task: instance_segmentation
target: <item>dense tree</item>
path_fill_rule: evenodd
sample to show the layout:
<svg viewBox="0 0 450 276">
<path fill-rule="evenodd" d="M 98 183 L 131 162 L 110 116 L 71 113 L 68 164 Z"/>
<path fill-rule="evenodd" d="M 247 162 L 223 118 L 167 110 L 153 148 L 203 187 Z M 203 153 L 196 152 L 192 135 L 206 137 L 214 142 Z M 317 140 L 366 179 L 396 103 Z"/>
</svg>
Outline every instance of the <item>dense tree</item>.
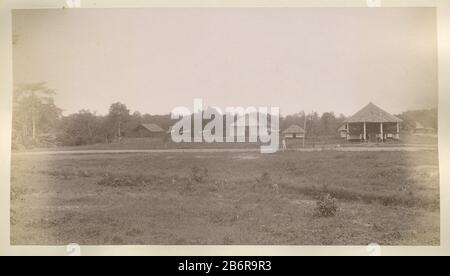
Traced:
<svg viewBox="0 0 450 276">
<path fill-rule="evenodd" d="M 95 143 L 99 143 L 107 141 L 108 132 L 105 132 L 104 126 L 104 121 L 102 117 L 97 115 L 93 113 L 88 110 L 82 110 L 75 114 L 72 114 L 63 118 L 62 119 L 59 126 L 58 136 L 58 142 L 63 145 L 76 146 Z"/>
<path fill-rule="evenodd" d="M 307 115 L 306 124 L 306 129 L 307 135 L 305 135 L 309 138 L 314 139 L 319 136 L 321 127 L 320 124 L 320 118 L 318 113 L 317 112 L 313 112 Z"/>
<path fill-rule="evenodd" d="M 324 112 L 320 118 L 320 130 L 319 132 L 321 136 L 336 136 L 337 134 L 337 129 L 344 124 L 345 118 L 342 114 L 338 117 L 333 113 L 335 112 Z"/>
<path fill-rule="evenodd" d="M 114 127 L 117 131 L 116 134 L 119 139 L 123 136 L 124 130 L 123 126 L 129 121 L 130 117 L 130 111 L 126 106 L 126 105 L 119 102 L 115 103 L 113 103 L 110 107 L 108 117 L 110 121 Z"/>
<path fill-rule="evenodd" d="M 61 116 L 62 112 L 54 103 L 53 96 L 55 95 L 55 91 L 47 87 L 43 81 L 39 83 L 26 84 L 17 86 L 13 94 L 13 140 L 23 145 L 38 143 L 40 142 L 38 138 L 40 136 L 54 132 L 56 126 Z"/>
<path fill-rule="evenodd" d="M 397 116 L 403 120 L 402 127 L 405 130 L 413 130 L 416 126 L 416 122 L 421 123 L 424 127 L 429 128 L 438 129 L 438 109 L 426 109 L 422 110 L 407 111 Z"/>
<path fill-rule="evenodd" d="M 280 128 L 283 129 L 285 129 L 294 124 L 302 127 L 303 129 L 305 122 L 305 116 L 306 116 L 304 111 L 302 111 L 291 115 L 287 115 L 287 116 L 281 118 L 280 124 Z"/>
<path fill-rule="evenodd" d="M 321 127 L 319 131 L 320 134 L 323 135 L 329 135 L 336 127 L 336 120 L 335 116 L 333 112 L 326 112 L 324 113 L 323 113 L 320 119 L 320 123 Z"/>
</svg>

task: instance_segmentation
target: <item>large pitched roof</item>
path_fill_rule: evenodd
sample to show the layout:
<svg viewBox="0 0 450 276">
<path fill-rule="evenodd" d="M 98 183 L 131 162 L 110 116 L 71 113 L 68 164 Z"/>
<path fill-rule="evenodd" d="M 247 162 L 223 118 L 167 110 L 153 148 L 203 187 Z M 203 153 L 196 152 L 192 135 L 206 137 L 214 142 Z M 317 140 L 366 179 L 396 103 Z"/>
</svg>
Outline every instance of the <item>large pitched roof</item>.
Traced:
<svg viewBox="0 0 450 276">
<path fill-rule="evenodd" d="M 402 122 L 402 120 L 391 114 L 383 110 L 374 104 L 370 103 L 355 114 L 349 118 L 344 121 L 347 123 L 365 122 L 372 123 L 377 123 L 381 122 L 392 123 Z"/>
<path fill-rule="evenodd" d="M 151 132 L 164 132 L 164 130 L 159 126 L 155 124 L 151 123 L 149 124 L 142 124 L 139 126 L 137 127 L 142 127 L 150 131 Z"/>
<path fill-rule="evenodd" d="M 191 130 L 190 129 L 186 129 L 186 130 L 183 129 L 179 132 L 181 133 L 185 133 L 183 134 L 190 133 L 191 133 Z M 174 131 L 173 128 L 175 126 L 170 126 L 169 131 L 168 129 L 167 133 L 172 133 L 172 132 L 176 133 L 175 129 Z"/>
<path fill-rule="evenodd" d="M 415 129 L 425 129 L 425 127 L 420 123 L 416 121 L 415 122 Z"/>
<path fill-rule="evenodd" d="M 282 132 L 285 134 L 288 133 L 301 133 L 303 134 L 307 132 L 301 127 L 297 125 L 292 125 L 290 126 Z"/>
<path fill-rule="evenodd" d="M 415 121 L 415 130 L 433 130 L 435 129 L 431 127 L 427 127 L 425 126 L 419 122 Z"/>
</svg>

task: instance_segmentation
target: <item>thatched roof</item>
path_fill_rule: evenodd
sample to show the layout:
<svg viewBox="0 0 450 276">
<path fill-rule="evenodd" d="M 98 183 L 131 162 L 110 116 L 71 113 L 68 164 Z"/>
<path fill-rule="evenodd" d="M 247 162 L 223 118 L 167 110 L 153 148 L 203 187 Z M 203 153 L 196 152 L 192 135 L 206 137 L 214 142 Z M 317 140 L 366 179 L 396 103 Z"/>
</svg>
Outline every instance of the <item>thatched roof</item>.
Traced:
<svg viewBox="0 0 450 276">
<path fill-rule="evenodd" d="M 415 122 L 415 129 L 425 129 L 425 127 L 420 123 L 416 121 Z"/>
<path fill-rule="evenodd" d="M 419 122 L 415 121 L 415 128 L 413 129 L 418 130 L 426 130 L 430 131 L 435 130 L 435 129 L 431 127 L 427 127 L 422 124 Z"/>
<path fill-rule="evenodd" d="M 351 117 L 345 120 L 346 123 L 357 123 L 361 122 L 374 123 L 378 123 L 382 122 L 387 123 L 393 123 L 402 122 L 402 120 L 391 114 L 383 110 L 374 104 L 370 103 Z"/>
<path fill-rule="evenodd" d="M 282 132 L 284 133 L 282 134 L 287 134 L 298 133 L 305 134 L 306 132 L 303 128 L 297 125 L 292 125 L 290 126 Z"/>
<path fill-rule="evenodd" d="M 149 124 L 143 124 L 139 125 L 136 129 L 142 128 L 146 129 L 151 132 L 164 132 L 164 129 L 163 129 L 159 126 L 155 124 L 151 123 Z"/>
</svg>

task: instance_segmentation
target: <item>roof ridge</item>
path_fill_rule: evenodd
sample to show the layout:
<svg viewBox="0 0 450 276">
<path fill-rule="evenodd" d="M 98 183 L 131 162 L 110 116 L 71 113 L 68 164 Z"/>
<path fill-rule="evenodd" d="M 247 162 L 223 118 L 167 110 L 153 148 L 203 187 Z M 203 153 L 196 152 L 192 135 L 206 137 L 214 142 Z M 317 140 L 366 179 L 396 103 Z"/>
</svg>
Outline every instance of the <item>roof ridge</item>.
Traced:
<svg viewBox="0 0 450 276">
<path fill-rule="evenodd" d="M 155 123 L 141 123 L 140 126 L 142 126 L 148 130 L 151 131 L 158 131 L 160 132 L 165 131 L 162 127 Z"/>
<path fill-rule="evenodd" d="M 306 133 L 305 129 L 304 129 L 300 126 L 296 124 L 293 124 L 291 125 L 284 130 L 283 133 L 290 132 L 290 131 L 295 132 L 299 132 Z"/>
<path fill-rule="evenodd" d="M 403 121 L 399 118 L 389 113 L 378 106 L 372 102 L 369 102 L 369 103 L 349 118 L 345 120 L 346 123 L 365 122 L 401 122 Z"/>
</svg>

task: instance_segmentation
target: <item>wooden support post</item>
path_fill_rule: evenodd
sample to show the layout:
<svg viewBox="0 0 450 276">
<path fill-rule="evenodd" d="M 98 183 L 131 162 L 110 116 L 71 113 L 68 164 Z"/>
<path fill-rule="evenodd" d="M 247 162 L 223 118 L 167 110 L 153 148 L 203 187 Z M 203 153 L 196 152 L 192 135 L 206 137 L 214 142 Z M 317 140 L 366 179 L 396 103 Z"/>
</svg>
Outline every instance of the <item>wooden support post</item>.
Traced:
<svg viewBox="0 0 450 276">
<path fill-rule="evenodd" d="M 307 113 L 303 112 L 304 118 L 304 126 L 303 131 L 304 129 L 303 137 L 303 141 L 302 145 L 303 149 L 305 146 L 306 130 L 306 114 Z"/>
<path fill-rule="evenodd" d="M 366 139 L 367 135 L 366 137 L 367 131 L 366 127 L 366 123 L 364 120 L 364 133 L 363 140 L 365 143 Z"/>
<path fill-rule="evenodd" d="M 397 124 L 397 136 L 396 134 L 397 137 L 395 138 L 399 139 L 401 137 L 399 136 L 400 130 L 400 126 L 398 121 Z"/>
<path fill-rule="evenodd" d="M 384 133 L 383 124 L 381 121 L 380 125 L 381 139 L 382 142 L 384 142 Z"/>
<path fill-rule="evenodd" d="M 349 127 L 349 123 L 347 123 L 346 126 L 346 136 L 347 140 L 349 140 L 350 134 Z"/>
</svg>

